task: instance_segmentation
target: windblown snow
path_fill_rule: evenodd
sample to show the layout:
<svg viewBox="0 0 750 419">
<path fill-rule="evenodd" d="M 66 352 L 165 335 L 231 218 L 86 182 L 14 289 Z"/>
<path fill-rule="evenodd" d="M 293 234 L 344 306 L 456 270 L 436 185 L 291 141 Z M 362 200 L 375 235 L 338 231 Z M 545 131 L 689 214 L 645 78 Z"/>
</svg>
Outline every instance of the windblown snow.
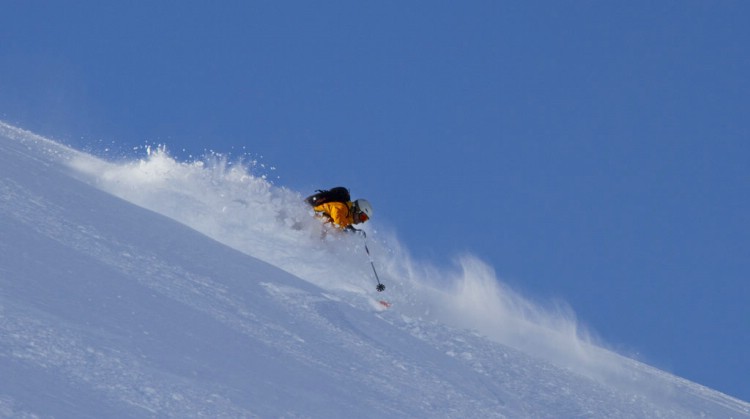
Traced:
<svg viewBox="0 0 750 419">
<path fill-rule="evenodd" d="M 216 155 L 189 162 L 176 161 L 164 148 L 149 149 L 141 158 L 115 162 L 96 158 L 0 121 L 0 417 L 545 417 L 750 417 L 749 404 L 603 349 L 586 337 L 569 309 L 532 303 L 500 282 L 490 266 L 471 256 L 461 257 L 451 272 L 412 258 L 394 233 L 369 228 L 366 242 L 387 292 L 378 294 L 362 236 L 326 232 L 300 201 L 308 193 L 277 186 L 258 173 L 252 161 L 235 161 Z M 382 297 L 394 304 L 387 310 L 377 302 Z"/>
</svg>

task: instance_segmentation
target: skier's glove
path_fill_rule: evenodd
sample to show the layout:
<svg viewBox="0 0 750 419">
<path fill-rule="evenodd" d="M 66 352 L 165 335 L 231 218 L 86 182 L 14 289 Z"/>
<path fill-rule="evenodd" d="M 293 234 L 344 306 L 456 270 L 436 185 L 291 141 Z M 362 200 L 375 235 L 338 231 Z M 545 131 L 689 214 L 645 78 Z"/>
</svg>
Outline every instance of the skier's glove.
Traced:
<svg viewBox="0 0 750 419">
<path fill-rule="evenodd" d="M 366 238 L 366 233 L 362 230 L 357 229 L 351 226 L 351 225 L 347 227 L 346 226 L 346 230 L 356 234 L 360 234 L 364 237 Z"/>
</svg>

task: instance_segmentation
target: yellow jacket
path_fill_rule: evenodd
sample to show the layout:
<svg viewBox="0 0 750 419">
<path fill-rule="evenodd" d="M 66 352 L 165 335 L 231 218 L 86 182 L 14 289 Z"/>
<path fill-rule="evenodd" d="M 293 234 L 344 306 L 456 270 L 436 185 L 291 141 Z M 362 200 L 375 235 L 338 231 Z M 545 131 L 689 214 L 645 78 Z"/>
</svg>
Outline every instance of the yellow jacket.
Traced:
<svg viewBox="0 0 750 419">
<path fill-rule="evenodd" d="M 313 208 L 316 213 L 320 213 L 324 217 L 328 218 L 328 222 L 330 222 L 342 229 L 349 227 L 354 223 L 354 213 L 352 209 L 352 202 L 343 203 L 339 202 L 329 202 L 316 206 Z"/>
</svg>

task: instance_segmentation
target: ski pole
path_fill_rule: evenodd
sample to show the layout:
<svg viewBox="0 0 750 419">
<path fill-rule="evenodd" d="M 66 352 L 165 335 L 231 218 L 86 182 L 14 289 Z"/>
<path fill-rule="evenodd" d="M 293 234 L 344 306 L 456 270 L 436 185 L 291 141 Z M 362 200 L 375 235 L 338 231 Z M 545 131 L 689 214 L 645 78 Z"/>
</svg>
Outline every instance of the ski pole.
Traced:
<svg viewBox="0 0 750 419">
<path fill-rule="evenodd" d="M 375 268 L 373 259 L 368 248 L 366 240 L 366 234 L 364 237 L 364 246 L 373 270 L 376 280 L 378 284 L 375 289 L 379 292 L 383 292 L 385 289 L 385 285 L 380 282 L 378 275 Z"/>
</svg>

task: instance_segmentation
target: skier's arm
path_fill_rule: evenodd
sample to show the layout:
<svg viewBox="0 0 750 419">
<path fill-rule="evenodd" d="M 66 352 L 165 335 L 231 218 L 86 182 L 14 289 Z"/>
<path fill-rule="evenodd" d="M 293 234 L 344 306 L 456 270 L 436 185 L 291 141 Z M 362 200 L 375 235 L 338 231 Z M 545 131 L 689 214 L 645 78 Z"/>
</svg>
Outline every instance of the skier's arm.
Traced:
<svg viewBox="0 0 750 419">
<path fill-rule="evenodd" d="M 357 229 L 352 226 L 354 225 L 349 225 L 343 230 L 357 234 L 361 234 L 362 236 L 366 238 L 366 234 L 364 230 Z"/>
<path fill-rule="evenodd" d="M 326 217 L 328 221 L 335 225 L 339 228 L 343 229 L 349 226 L 354 222 L 347 205 L 343 203 L 331 202 L 332 203 L 327 203 L 314 207 L 314 211 Z"/>
<path fill-rule="evenodd" d="M 353 220 L 350 214 L 349 209 L 346 204 L 338 203 L 331 203 L 329 206 L 329 213 L 334 223 L 344 230 L 346 228 L 352 225 Z"/>
</svg>

